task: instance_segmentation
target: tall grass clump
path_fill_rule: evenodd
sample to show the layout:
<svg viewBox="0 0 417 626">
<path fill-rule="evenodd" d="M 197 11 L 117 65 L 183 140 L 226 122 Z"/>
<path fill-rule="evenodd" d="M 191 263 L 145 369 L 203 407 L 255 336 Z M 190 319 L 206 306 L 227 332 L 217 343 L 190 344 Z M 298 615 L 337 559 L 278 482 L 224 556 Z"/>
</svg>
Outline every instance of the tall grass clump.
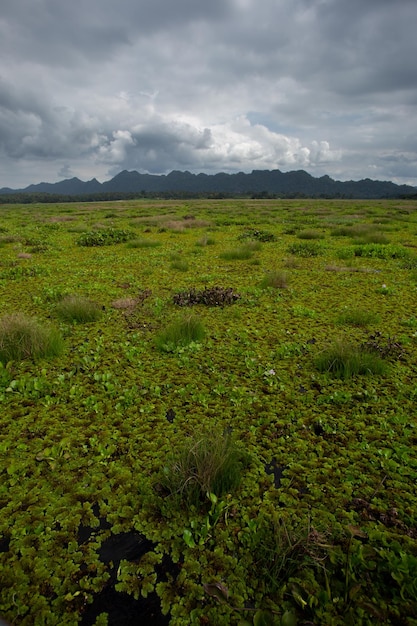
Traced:
<svg viewBox="0 0 417 626">
<path fill-rule="evenodd" d="M 288 287 L 288 275 L 286 271 L 280 270 L 273 270 L 266 273 L 260 284 L 261 288 L 265 288 L 284 289 Z"/>
<path fill-rule="evenodd" d="M 220 254 L 220 258 L 227 260 L 244 260 L 251 259 L 255 251 L 259 250 L 260 246 L 260 242 L 248 242 L 247 244 L 228 250 L 227 250 Z"/>
<path fill-rule="evenodd" d="M 346 379 L 356 375 L 377 374 L 384 374 L 387 370 L 387 364 L 376 354 L 371 350 L 367 350 L 360 346 L 355 345 L 345 340 L 338 340 L 317 356 L 315 363 L 317 369 L 321 372 L 327 372 L 335 378 Z"/>
<path fill-rule="evenodd" d="M 216 243 L 214 238 L 206 236 L 202 236 L 196 243 L 196 246 L 202 247 L 214 245 Z"/>
<path fill-rule="evenodd" d="M 208 494 L 214 494 L 218 497 L 233 490 L 239 485 L 244 467 L 248 464 L 249 457 L 237 444 L 231 433 L 214 430 L 200 431 L 186 439 L 182 445 L 173 454 L 163 471 L 162 486 L 171 496 L 176 496 L 187 505 L 197 505 L 206 498 Z"/>
<path fill-rule="evenodd" d="M 75 295 L 65 296 L 56 306 L 56 313 L 61 320 L 70 323 L 88 323 L 97 321 L 101 318 L 103 311 L 100 305 L 84 297 Z"/>
<path fill-rule="evenodd" d="M 166 352 L 174 352 L 179 348 L 186 346 L 194 342 L 199 342 L 205 337 L 205 330 L 201 321 L 194 316 L 189 315 L 181 318 L 175 321 L 157 335 L 155 341 L 156 347 L 160 350 Z"/>
<path fill-rule="evenodd" d="M 128 240 L 127 247 L 130 248 L 150 248 L 159 247 L 161 244 L 161 242 L 153 240 L 142 238 L 144 239 L 133 239 L 129 241 Z"/>
<path fill-rule="evenodd" d="M 379 317 L 376 313 L 362 309 L 358 308 L 351 309 L 346 309 L 338 316 L 337 321 L 340 324 L 345 325 L 357 326 L 361 327 L 376 323 L 379 321 Z"/>
<path fill-rule="evenodd" d="M 45 326 L 33 318 L 29 317 L 22 313 L 16 313 L 7 315 L 0 319 L 0 361 L 4 364 L 10 361 L 19 361 L 27 359 L 33 359 L 57 356 L 63 351 L 64 343 L 61 335 L 57 329 L 51 326 Z"/>
<path fill-rule="evenodd" d="M 297 236 L 299 239 L 308 240 L 313 240 L 322 239 L 324 238 L 324 234 L 317 230 L 313 229 L 306 229 L 298 232 Z"/>
</svg>

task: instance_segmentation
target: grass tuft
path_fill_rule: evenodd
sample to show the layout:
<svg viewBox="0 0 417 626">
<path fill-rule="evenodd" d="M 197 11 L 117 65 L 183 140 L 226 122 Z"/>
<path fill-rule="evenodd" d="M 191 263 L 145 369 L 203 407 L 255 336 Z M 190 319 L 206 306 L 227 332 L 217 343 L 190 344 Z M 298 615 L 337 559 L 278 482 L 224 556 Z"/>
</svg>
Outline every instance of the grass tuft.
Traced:
<svg viewBox="0 0 417 626">
<path fill-rule="evenodd" d="M 191 315 L 178 319 L 158 334 L 155 340 L 156 346 L 159 350 L 166 352 L 174 352 L 179 348 L 186 346 L 194 342 L 199 342 L 205 337 L 205 330 L 203 325 L 199 319 Z"/>
<path fill-rule="evenodd" d="M 11 361 L 18 361 L 28 359 L 33 359 L 56 356 L 62 352 L 64 344 L 62 337 L 58 330 L 53 327 L 44 326 L 35 319 L 27 316 L 22 313 L 14 313 L 3 317 L 0 321 L 0 362 L 5 364 Z"/>
<path fill-rule="evenodd" d="M 248 242 L 247 244 L 225 251 L 219 256 L 223 259 L 228 260 L 245 260 L 253 258 L 254 251 L 259 250 L 260 246 L 259 242 Z"/>
<path fill-rule="evenodd" d="M 70 295 L 63 298 L 56 306 L 56 312 L 59 318 L 63 321 L 71 323 L 87 323 L 94 322 L 101 318 L 103 311 L 100 305 L 84 297 L 75 295 Z"/>
<path fill-rule="evenodd" d="M 127 247 L 130 248 L 153 248 L 161 246 L 161 242 L 153 240 L 142 238 L 144 239 L 133 239 L 129 241 L 128 240 Z"/>
<path fill-rule="evenodd" d="M 337 321 L 340 324 L 345 324 L 353 326 L 359 326 L 361 327 L 376 323 L 379 321 L 379 317 L 375 312 L 357 308 L 352 309 L 346 309 L 338 316 Z"/>
<path fill-rule="evenodd" d="M 197 506 L 209 494 L 214 494 L 218 497 L 235 489 L 240 483 L 243 468 L 248 462 L 249 456 L 237 444 L 231 433 L 220 433 L 215 430 L 203 430 L 186 439 L 182 446 L 174 453 L 170 461 L 164 469 L 162 481 L 162 486 L 173 496 L 177 495 L 185 504 Z"/>
<path fill-rule="evenodd" d="M 347 379 L 355 375 L 378 374 L 378 375 L 386 373 L 388 367 L 384 361 L 376 354 L 373 351 L 364 349 L 363 347 L 352 344 L 344 340 L 339 340 L 321 353 L 316 359 L 316 366 L 319 371 L 329 373 L 336 378 Z"/>
<path fill-rule="evenodd" d="M 288 287 L 288 275 L 286 271 L 280 270 L 274 270 L 266 273 L 266 274 L 261 282 L 261 288 L 265 288 L 284 289 Z"/>
</svg>

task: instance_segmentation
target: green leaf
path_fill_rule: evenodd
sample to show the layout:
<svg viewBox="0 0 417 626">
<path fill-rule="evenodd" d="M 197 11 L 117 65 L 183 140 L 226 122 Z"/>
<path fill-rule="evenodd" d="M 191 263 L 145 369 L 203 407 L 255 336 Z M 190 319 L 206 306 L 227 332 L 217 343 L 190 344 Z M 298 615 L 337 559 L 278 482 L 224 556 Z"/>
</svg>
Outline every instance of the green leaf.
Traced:
<svg viewBox="0 0 417 626">
<path fill-rule="evenodd" d="M 274 626 L 275 622 L 273 614 L 270 611 L 266 610 L 258 610 L 255 615 L 253 620 L 254 626 Z"/>
<path fill-rule="evenodd" d="M 297 626 L 297 618 L 295 614 L 289 611 L 285 611 L 281 618 L 281 626 Z"/>
<path fill-rule="evenodd" d="M 196 546 L 193 536 L 190 530 L 189 529 L 185 529 L 183 534 L 183 538 L 188 547 L 193 548 L 197 547 Z"/>
</svg>

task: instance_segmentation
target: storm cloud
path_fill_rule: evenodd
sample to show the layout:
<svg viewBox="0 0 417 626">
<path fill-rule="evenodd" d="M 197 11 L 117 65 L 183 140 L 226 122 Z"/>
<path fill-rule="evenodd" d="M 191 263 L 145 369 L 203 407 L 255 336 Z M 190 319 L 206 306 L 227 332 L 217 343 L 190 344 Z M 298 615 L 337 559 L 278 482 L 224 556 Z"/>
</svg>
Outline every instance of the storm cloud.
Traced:
<svg viewBox="0 0 417 626">
<path fill-rule="evenodd" d="M 316 176 L 327 174 L 341 180 L 371 178 L 417 185 L 417 39 L 414 33 L 417 15 L 416 0 L 350 0 L 210 0 L 152 0 L 72 0 L 3 0 L 0 23 L 0 186 L 19 187 L 42 181 L 54 182 L 69 177 L 108 179 L 123 169 L 158 174 L 176 169 L 208 173 L 246 171 L 257 169 L 304 169 Z"/>
</svg>

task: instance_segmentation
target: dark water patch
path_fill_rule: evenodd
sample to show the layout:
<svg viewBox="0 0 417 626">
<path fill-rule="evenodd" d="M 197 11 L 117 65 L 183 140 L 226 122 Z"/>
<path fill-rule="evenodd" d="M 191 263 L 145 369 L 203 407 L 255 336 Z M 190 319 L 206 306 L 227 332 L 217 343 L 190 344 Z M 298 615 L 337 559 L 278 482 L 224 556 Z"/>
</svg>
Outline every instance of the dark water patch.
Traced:
<svg viewBox="0 0 417 626">
<path fill-rule="evenodd" d="M 154 544 L 143 535 L 135 531 L 125 533 L 121 533 L 116 535 L 112 535 L 103 542 L 99 550 L 99 557 L 102 562 L 107 563 L 112 562 L 114 567 L 119 564 L 122 559 L 130 561 L 137 561 L 147 552 L 154 548 Z"/>
<path fill-rule="evenodd" d="M 275 488 L 280 488 L 281 484 L 281 480 L 283 476 L 286 466 L 282 466 L 278 464 L 274 457 L 271 462 L 265 465 L 265 472 L 269 475 L 273 475 Z"/>
<path fill-rule="evenodd" d="M 119 593 L 112 586 L 106 588 L 96 596 L 92 604 L 88 606 L 80 622 L 80 626 L 93 626 L 98 616 L 102 613 L 107 613 L 108 617 L 108 626 L 145 626 L 149 625 L 158 626 L 168 626 L 171 617 L 162 615 L 159 598 L 155 592 L 151 593 L 145 598 L 140 598 L 136 600 L 127 593 Z"/>
<path fill-rule="evenodd" d="M 173 422 L 175 418 L 175 411 L 171 408 L 167 411 L 166 415 L 166 419 L 167 419 L 169 423 L 173 423 Z"/>
<path fill-rule="evenodd" d="M 4 553 L 9 551 L 10 543 L 10 538 L 8 537 L 0 537 L 0 553 Z"/>
</svg>

